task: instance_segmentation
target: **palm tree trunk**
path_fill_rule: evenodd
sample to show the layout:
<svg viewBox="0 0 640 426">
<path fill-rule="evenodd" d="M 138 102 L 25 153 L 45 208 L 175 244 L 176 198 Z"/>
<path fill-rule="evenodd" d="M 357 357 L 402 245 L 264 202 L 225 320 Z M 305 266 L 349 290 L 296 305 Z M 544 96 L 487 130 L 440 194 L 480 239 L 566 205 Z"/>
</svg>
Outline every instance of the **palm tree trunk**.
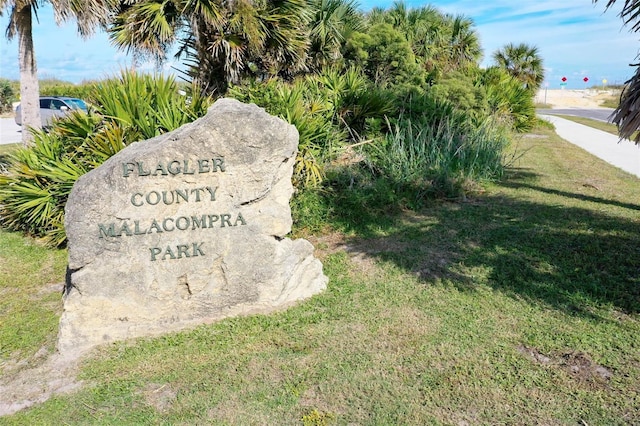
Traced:
<svg viewBox="0 0 640 426">
<path fill-rule="evenodd" d="M 39 100 L 39 84 L 37 76 L 37 68 L 34 50 L 32 34 L 32 14 L 31 5 L 26 5 L 17 11 L 16 15 L 19 43 L 20 85 L 20 94 L 22 121 L 22 141 L 25 146 L 29 145 L 32 140 L 32 135 L 27 129 L 30 127 L 37 129 L 41 129 L 41 122 Z"/>
</svg>

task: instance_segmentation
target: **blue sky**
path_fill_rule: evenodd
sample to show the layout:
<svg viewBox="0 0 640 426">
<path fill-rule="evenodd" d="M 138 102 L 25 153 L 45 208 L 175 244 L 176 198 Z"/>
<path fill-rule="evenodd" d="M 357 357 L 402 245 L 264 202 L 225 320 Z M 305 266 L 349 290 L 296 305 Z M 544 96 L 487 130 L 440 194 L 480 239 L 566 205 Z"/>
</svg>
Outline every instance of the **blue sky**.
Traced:
<svg viewBox="0 0 640 426">
<path fill-rule="evenodd" d="M 622 83 L 634 73 L 629 64 L 635 62 L 640 46 L 640 34 L 630 33 L 618 16 L 620 5 L 604 13 L 604 0 L 595 5 L 589 0 L 438 0 L 423 2 L 407 0 L 407 5 L 414 7 L 430 4 L 447 13 L 465 15 L 473 19 L 480 36 L 485 55 L 484 64 L 491 65 L 491 53 L 508 43 L 525 43 L 537 46 L 544 60 L 547 78 L 545 83 L 550 89 L 559 88 L 562 76 L 568 79 L 567 88 L 585 88 L 583 77 L 589 77 L 589 85 L 600 84 L 606 79 L 609 84 Z M 132 58 L 111 46 L 105 33 L 99 33 L 85 41 L 76 35 L 75 23 L 70 22 L 57 27 L 54 22 L 52 11 L 46 8 L 39 12 L 40 24 L 34 25 L 34 41 L 40 77 L 53 77 L 77 83 L 85 80 L 98 79 L 115 74 L 122 68 L 131 65 Z M 8 42 L 3 36 L 0 42 L 0 77 L 15 79 L 19 78 L 16 41 Z M 393 3 L 389 0 L 368 0 L 359 2 L 363 11 L 375 6 L 388 7 Z M 138 64 L 138 69 L 152 71 L 155 66 L 150 63 Z M 0 29 L 4 32 L 8 22 L 7 15 L 0 17 Z M 173 63 L 164 64 L 164 69 L 170 73 Z"/>
</svg>

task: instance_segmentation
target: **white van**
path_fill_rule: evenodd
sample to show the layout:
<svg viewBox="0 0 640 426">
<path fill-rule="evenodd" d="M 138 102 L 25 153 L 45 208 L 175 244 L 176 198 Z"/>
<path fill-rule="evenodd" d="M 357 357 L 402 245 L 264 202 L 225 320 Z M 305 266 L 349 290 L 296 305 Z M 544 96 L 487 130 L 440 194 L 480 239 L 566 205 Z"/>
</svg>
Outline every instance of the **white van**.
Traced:
<svg viewBox="0 0 640 426">
<path fill-rule="evenodd" d="M 83 100 L 75 98 L 55 96 L 51 96 L 49 97 L 40 97 L 40 106 L 41 122 L 43 128 L 50 127 L 54 117 L 62 117 L 74 110 L 81 110 L 87 113 L 87 105 Z M 16 110 L 15 121 L 20 127 L 22 124 L 21 108 L 19 104 Z"/>
</svg>

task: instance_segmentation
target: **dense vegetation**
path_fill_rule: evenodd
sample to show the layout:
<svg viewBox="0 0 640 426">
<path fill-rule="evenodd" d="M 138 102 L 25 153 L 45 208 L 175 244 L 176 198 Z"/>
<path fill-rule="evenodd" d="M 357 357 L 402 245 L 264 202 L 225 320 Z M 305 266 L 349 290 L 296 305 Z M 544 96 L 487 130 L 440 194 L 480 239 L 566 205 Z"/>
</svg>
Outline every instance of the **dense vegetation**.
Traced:
<svg viewBox="0 0 640 426">
<path fill-rule="evenodd" d="M 330 203 L 330 198 L 342 198 L 377 208 L 417 208 L 433 197 L 458 198 L 477 189 L 479 182 L 501 178 L 511 133 L 529 130 L 535 122 L 534 93 L 542 75 L 542 62 L 534 48 L 522 52 L 506 47 L 495 67 L 480 69 L 481 47 L 471 18 L 444 14 L 430 6 L 412 9 L 403 3 L 362 13 L 345 0 L 288 0 L 226 3 L 174 2 L 172 7 L 158 7 L 156 0 L 146 0 L 122 5 L 110 31 L 115 43 L 140 55 L 152 55 L 161 60 L 171 45 L 177 43 L 187 64 L 186 78 L 191 82 L 189 97 L 179 96 L 175 80 L 123 72 L 121 77 L 70 87 L 53 79 L 43 86 L 43 93 L 73 95 L 87 99 L 94 106 L 88 115 L 74 115 L 58 122 L 49 133 L 34 132 L 34 145 L 15 153 L 6 173 L 0 177 L 0 213 L 5 227 L 44 237 L 54 245 L 64 244 L 63 208 L 74 180 L 131 142 L 171 130 L 203 114 L 209 101 L 220 94 L 255 103 L 296 126 L 301 136 L 294 176 L 299 202 Z"/>
</svg>

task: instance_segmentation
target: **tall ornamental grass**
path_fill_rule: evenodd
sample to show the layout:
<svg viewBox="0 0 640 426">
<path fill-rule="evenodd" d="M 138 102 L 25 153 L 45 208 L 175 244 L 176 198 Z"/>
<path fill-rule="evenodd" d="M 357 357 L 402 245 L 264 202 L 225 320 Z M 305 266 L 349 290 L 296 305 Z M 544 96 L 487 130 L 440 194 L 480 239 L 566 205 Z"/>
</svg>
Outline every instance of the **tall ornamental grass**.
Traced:
<svg viewBox="0 0 640 426">
<path fill-rule="evenodd" d="M 403 115 L 387 122 L 388 132 L 375 139 L 353 147 L 354 155 L 350 161 L 333 163 L 327 170 L 327 177 L 321 190 L 301 192 L 294 201 L 293 207 L 297 227 L 312 230 L 323 229 L 328 221 L 349 232 L 361 232 L 365 235 L 374 235 L 381 218 L 392 218 L 396 212 L 406 209 L 418 210 L 434 199 L 459 199 L 478 190 L 482 181 L 498 180 L 503 174 L 509 145 L 510 127 L 494 118 L 480 120 L 456 109 L 446 102 L 425 98 L 408 97 Z"/>
<path fill-rule="evenodd" d="M 496 179 L 502 176 L 504 165 L 504 151 L 509 143 L 508 134 L 503 126 L 491 119 L 487 119 L 472 126 L 461 125 L 459 117 L 451 116 L 434 123 L 420 118 L 398 120 L 392 127 L 392 131 L 387 134 L 382 144 L 374 145 L 371 150 L 371 159 L 373 167 L 381 177 L 386 178 L 398 192 L 416 191 L 416 197 L 421 193 L 432 193 L 446 197 L 456 197 L 462 195 L 471 183 L 486 180 Z"/>
</svg>

